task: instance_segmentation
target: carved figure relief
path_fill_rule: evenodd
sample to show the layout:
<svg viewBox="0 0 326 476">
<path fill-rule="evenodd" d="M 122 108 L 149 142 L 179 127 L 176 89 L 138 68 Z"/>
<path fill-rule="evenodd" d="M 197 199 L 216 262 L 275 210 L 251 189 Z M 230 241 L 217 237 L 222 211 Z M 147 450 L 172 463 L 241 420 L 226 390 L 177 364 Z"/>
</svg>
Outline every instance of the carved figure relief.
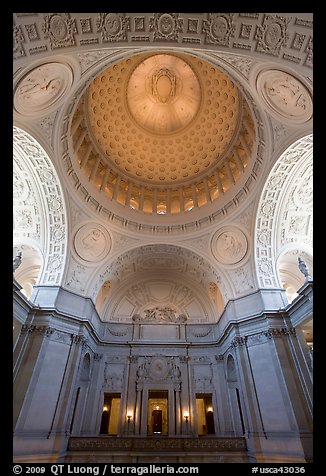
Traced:
<svg viewBox="0 0 326 476">
<path fill-rule="evenodd" d="M 80 228 L 76 233 L 74 241 L 75 249 L 77 253 L 83 260 L 92 262 L 101 260 L 106 256 L 109 251 L 111 241 L 105 229 L 97 224 L 92 225 L 85 225 Z"/>
<path fill-rule="evenodd" d="M 277 70 L 262 71 L 257 78 L 257 87 L 258 91 L 262 96 L 268 108 L 278 118 L 282 117 L 295 122 L 305 122 L 312 118 L 312 101 L 311 96 L 307 88 L 293 76 L 285 72 Z"/>
<path fill-rule="evenodd" d="M 136 374 L 138 383 L 142 382 L 148 379 L 157 381 L 171 379 L 175 382 L 180 382 L 181 372 L 179 366 L 175 362 L 175 357 L 165 357 L 160 355 L 158 356 L 148 357 L 144 357 L 143 360 L 138 367 Z"/>
<path fill-rule="evenodd" d="M 157 307 L 144 310 L 144 317 L 142 317 L 138 314 L 133 315 L 132 320 L 135 322 L 142 322 L 146 323 L 155 322 L 186 323 L 187 317 L 183 314 L 176 316 L 176 311 L 168 307 L 161 308 Z"/>
<path fill-rule="evenodd" d="M 71 86 L 73 77 L 72 72 L 69 66 L 62 63 L 46 63 L 33 70 L 23 77 L 17 86 L 14 97 L 14 105 L 17 112 L 26 115 L 34 115 L 44 111 L 49 112 L 49 108 L 56 104 L 63 95 L 67 89 Z"/>
<path fill-rule="evenodd" d="M 218 231 L 213 237 L 211 247 L 212 247 L 212 251 L 216 259 L 222 263 L 227 264 L 234 264 L 239 262 L 245 255 L 247 251 L 248 246 L 246 237 L 242 231 L 233 227 L 229 227 Z"/>
</svg>

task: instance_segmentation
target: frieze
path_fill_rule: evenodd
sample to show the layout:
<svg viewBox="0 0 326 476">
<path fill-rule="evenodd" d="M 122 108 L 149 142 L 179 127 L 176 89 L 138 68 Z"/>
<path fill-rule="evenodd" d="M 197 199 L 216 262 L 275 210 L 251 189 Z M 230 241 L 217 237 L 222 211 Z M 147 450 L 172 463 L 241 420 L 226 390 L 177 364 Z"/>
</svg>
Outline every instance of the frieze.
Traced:
<svg viewBox="0 0 326 476">
<path fill-rule="evenodd" d="M 81 71 L 83 73 L 88 69 L 95 64 L 104 61 L 102 60 L 107 60 L 112 57 L 114 57 L 119 50 L 114 50 L 110 49 L 110 51 L 106 51 L 98 50 L 82 53 L 78 53 L 76 56 L 78 60 L 80 65 Z"/>
<path fill-rule="evenodd" d="M 107 356 L 106 359 L 106 363 L 112 363 L 110 364 L 119 363 L 125 363 L 128 357 L 121 355 L 117 355 L 113 356 Z"/>
<path fill-rule="evenodd" d="M 313 27 L 313 20 L 308 18 L 292 17 L 290 13 L 281 15 L 257 13 L 252 14 L 240 13 L 157 13 L 152 14 L 130 13 L 117 13 L 49 13 L 33 13 L 29 15 L 14 14 L 13 38 L 13 51 L 14 59 L 21 61 L 32 55 L 42 54 L 48 50 L 62 49 L 66 48 L 73 51 L 81 47 L 97 49 L 103 43 L 111 43 L 125 45 L 128 40 L 130 44 L 168 42 L 176 45 L 187 44 L 196 46 L 222 48 L 228 47 L 230 52 L 237 54 L 240 48 L 247 53 L 276 56 L 285 63 L 293 63 L 293 57 L 297 57 L 301 65 L 312 68 L 312 37 L 307 38 Z"/>
<path fill-rule="evenodd" d="M 296 333 L 295 328 L 270 328 L 265 334 L 269 339 L 276 338 L 280 338 L 288 336 L 290 336 L 290 335 L 294 337 L 296 336 Z"/>
<path fill-rule="evenodd" d="M 38 334 L 42 335 L 46 337 L 50 337 L 52 335 L 55 330 L 55 329 L 48 326 L 37 326 L 34 330 L 36 334 Z"/>
<path fill-rule="evenodd" d="M 176 315 L 176 311 L 168 307 L 164 307 L 160 308 L 156 307 L 144 310 L 144 316 L 142 317 L 138 314 L 134 314 L 132 317 L 132 321 L 136 323 L 148 323 L 152 322 L 159 323 L 185 323 L 187 320 L 187 316 L 183 314 Z"/>
<path fill-rule="evenodd" d="M 165 451 L 181 451 L 202 450 L 215 452 L 216 451 L 246 451 L 246 443 L 244 438 L 239 438 L 213 437 L 207 438 L 203 437 L 197 438 L 144 438 L 127 438 L 121 437 L 117 438 L 93 437 L 70 437 L 68 445 L 68 451 L 115 451 L 124 450 L 129 452 L 133 450 L 142 451 L 156 450 Z"/>
<path fill-rule="evenodd" d="M 247 336 L 247 343 L 248 347 L 262 344 L 266 343 L 269 341 L 270 337 L 266 332 L 261 332 L 259 333 Z"/>
<path fill-rule="evenodd" d="M 198 364 L 198 363 L 203 364 L 210 364 L 211 362 L 211 361 L 210 357 L 203 355 L 205 356 L 192 356 L 192 362 Z"/>
</svg>

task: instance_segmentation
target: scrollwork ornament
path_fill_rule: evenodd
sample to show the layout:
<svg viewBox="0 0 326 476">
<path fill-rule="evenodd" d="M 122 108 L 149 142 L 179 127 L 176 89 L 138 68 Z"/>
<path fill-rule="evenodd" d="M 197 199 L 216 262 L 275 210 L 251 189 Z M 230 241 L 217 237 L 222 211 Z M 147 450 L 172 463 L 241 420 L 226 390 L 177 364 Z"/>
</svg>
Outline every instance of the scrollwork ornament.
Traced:
<svg viewBox="0 0 326 476">
<path fill-rule="evenodd" d="M 24 50 L 23 44 L 25 41 L 21 28 L 21 25 L 15 25 L 13 28 L 13 55 L 14 59 L 20 58 L 27 55 L 26 54 L 25 49 Z"/>
<path fill-rule="evenodd" d="M 128 40 L 127 33 L 130 29 L 130 17 L 125 15 L 125 13 L 100 13 L 98 18 L 96 22 L 97 26 L 97 31 L 101 33 L 102 37 L 102 41 L 107 42 L 124 41 Z"/>
<path fill-rule="evenodd" d="M 282 17 L 278 15 L 273 15 L 265 14 L 262 25 L 257 27 L 256 33 L 255 37 L 258 41 L 256 49 L 257 51 L 275 56 L 278 56 L 282 47 L 286 46 L 289 37 L 287 29 L 289 23 L 291 19 L 289 18 Z"/>
<path fill-rule="evenodd" d="M 34 325 L 28 325 L 24 324 L 23 326 L 22 324 L 21 333 L 24 334 L 26 333 L 31 334 L 36 328 L 36 326 Z"/>
<path fill-rule="evenodd" d="M 245 336 L 246 337 L 239 336 L 237 336 L 232 340 L 231 345 L 232 348 L 241 347 L 245 345 L 246 345 L 247 337 Z"/>
<path fill-rule="evenodd" d="M 35 333 L 42 335 L 46 337 L 49 337 L 54 333 L 55 329 L 48 326 L 40 326 L 35 328 Z"/>
<path fill-rule="evenodd" d="M 76 334 L 71 334 L 71 337 L 72 343 L 79 345 L 86 345 L 87 339 L 84 335 Z"/>
<path fill-rule="evenodd" d="M 179 13 L 155 13 L 153 17 L 150 18 L 149 26 L 149 30 L 154 32 L 153 37 L 154 41 L 164 40 L 167 41 L 177 41 L 180 32 L 182 32 L 183 24 L 183 19 L 179 19 Z"/>
<path fill-rule="evenodd" d="M 209 44 L 217 44 L 227 46 L 229 46 L 230 42 L 230 38 L 234 36 L 235 29 L 234 18 L 234 13 L 222 13 L 224 14 L 208 13 L 208 20 L 203 20 L 202 32 L 205 33 L 205 42 Z"/>
<path fill-rule="evenodd" d="M 75 20 L 70 18 L 70 13 L 50 13 L 45 15 L 44 16 L 44 21 L 42 27 L 44 34 L 44 38 L 49 38 L 50 44 L 51 49 L 62 48 L 62 47 L 73 46 L 75 45 L 75 40 L 74 35 L 77 31 Z"/>
</svg>

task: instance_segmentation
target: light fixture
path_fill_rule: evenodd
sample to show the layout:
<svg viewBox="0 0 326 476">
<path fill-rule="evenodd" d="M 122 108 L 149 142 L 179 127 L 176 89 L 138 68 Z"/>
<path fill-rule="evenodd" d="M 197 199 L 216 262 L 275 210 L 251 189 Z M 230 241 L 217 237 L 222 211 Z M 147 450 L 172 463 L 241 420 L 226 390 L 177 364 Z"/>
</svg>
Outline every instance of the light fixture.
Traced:
<svg viewBox="0 0 326 476">
<path fill-rule="evenodd" d="M 103 406 L 103 412 L 107 412 L 108 411 L 108 407 L 107 406 Z"/>
<path fill-rule="evenodd" d="M 186 422 L 187 424 L 188 422 L 189 416 L 189 412 L 188 411 L 184 411 L 184 418 Z"/>
<path fill-rule="evenodd" d="M 128 410 L 127 413 L 127 417 L 128 423 L 129 423 L 133 416 L 133 414 L 131 410 Z"/>
<path fill-rule="evenodd" d="M 207 412 L 213 412 L 213 408 L 212 407 L 208 407 L 207 410 Z"/>
<path fill-rule="evenodd" d="M 156 410 L 159 410 L 159 406 L 156 406 Z"/>
</svg>

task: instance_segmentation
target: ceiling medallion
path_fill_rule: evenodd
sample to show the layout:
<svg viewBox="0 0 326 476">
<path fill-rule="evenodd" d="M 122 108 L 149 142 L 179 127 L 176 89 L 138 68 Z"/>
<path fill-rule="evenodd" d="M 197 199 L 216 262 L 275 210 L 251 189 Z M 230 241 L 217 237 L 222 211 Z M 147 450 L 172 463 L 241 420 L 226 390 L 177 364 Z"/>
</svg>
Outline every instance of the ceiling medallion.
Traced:
<svg viewBox="0 0 326 476">
<path fill-rule="evenodd" d="M 58 103 L 62 98 L 65 93 L 70 87 L 73 81 L 73 74 L 71 68 L 67 65 L 62 63 L 55 62 L 51 63 L 46 63 L 39 66 L 31 71 L 20 80 L 17 86 L 14 97 L 14 106 L 17 112 L 21 114 L 30 116 L 34 115 L 47 113 L 55 107 L 58 107 Z"/>
<path fill-rule="evenodd" d="M 132 73 L 127 86 L 127 103 L 131 114 L 138 125 L 155 134 L 171 134 L 185 128 L 194 118 L 199 108 L 201 97 L 201 92 L 199 82 L 191 67 L 179 57 L 166 54 L 159 54 L 150 57 L 141 62 Z"/>
<path fill-rule="evenodd" d="M 257 90 L 262 97 L 271 113 L 278 119 L 282 118 L 295 123 L 302 123 L 306 122 L 312 118 L 312 99 L 309 91 L 306 86 L 289 73 L 278 70 L 267 70 L 261 72 L 257 78 Z"/>
<path fill-rule="evenodd" d="M 246 237 L 244 233 L 239 229 L 235 227 L 224 227 L 224 228 L 216 232 L 212 240 L 211 246 L 213 254 L 217 260 L 221 263 L 229 265 L 235 264 L 242 260 L 246 254 L 248 247 L 248 242 Z"/>
</svg>

